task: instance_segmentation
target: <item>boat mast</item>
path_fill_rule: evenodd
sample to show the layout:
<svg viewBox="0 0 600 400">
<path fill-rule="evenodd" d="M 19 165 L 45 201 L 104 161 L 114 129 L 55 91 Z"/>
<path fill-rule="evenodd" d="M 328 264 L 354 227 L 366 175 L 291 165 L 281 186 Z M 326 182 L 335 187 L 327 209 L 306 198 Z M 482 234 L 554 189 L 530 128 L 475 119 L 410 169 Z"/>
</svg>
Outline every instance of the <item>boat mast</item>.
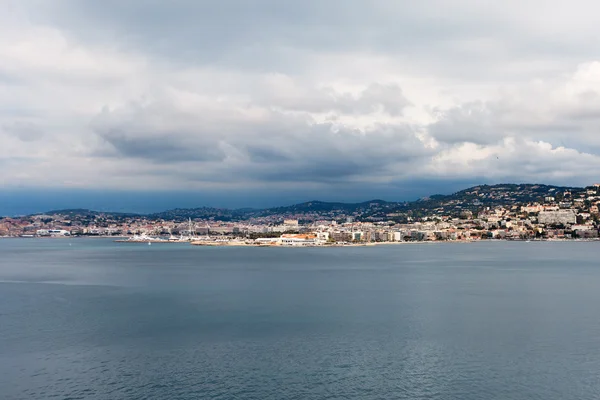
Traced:
<svg viewBox="0 0 600 400">
<path fill-rule="evenodd" d="M 191 216 L 189 219 L 189 225 L 188 229 L 190 237 L 191 238 L 195 237 L 195 232 L 193 230 Z"/>
</svg>

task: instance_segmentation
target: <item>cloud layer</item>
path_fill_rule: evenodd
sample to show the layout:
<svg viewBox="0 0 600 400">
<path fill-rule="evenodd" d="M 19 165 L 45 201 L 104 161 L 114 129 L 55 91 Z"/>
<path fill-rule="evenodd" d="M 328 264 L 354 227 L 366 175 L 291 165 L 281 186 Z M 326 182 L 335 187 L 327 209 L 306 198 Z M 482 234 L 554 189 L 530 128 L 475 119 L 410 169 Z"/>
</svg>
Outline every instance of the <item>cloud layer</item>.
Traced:
<svg viewBox="0 0 600 400">
<path fill-rule="evenodd" d="M 600 164 L 600 59 L 597 52 L 600 42 L 594 16 L 600 7 L 590 0 L 561 3 L 507 1 L 493 6 L 472 0 L 428 2 L 427 6 L 389 0 L 283 2 L 270 0 L 248 1 L 73 1 L 0 0 L 0 52 L 0 187 L 20 187 L 124 190 L 321 190 L 328 193 L 407 184 L 416 181 L 464 182 L 478 177 L 488 182 L 525 181 L 575 185 L 594 183 Z"/>
</svg>

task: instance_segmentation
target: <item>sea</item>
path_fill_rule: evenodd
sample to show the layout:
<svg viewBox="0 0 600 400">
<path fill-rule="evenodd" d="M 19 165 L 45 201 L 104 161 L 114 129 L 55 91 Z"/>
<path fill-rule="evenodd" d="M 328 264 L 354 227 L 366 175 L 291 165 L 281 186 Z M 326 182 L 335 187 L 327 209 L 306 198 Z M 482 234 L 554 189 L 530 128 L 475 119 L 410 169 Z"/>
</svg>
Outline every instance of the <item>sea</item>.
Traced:
<svg viewBox="0 0 600 400">
<path fill-rule="evenodd" d="M 148 244 L 116 243 L 110 239 L 0 239 L 0 398 L 4 400 L 31 399 L 455 399 L 459 400 L 600 399 L 600 242 L 501 242 L 412 244 L 338 248 L 273 248 L 197 247 L 186 244 Z"/>
</svg>

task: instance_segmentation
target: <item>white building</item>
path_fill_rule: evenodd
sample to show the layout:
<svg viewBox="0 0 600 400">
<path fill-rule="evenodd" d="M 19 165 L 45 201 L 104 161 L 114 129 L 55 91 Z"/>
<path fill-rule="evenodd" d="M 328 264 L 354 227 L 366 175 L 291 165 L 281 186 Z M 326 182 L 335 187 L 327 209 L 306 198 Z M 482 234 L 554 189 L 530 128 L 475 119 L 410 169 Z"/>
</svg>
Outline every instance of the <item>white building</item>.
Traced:
<svg viewBox="0 0 600 400">
<path fill-rule="evenodd" d="M 575 224 L 577 221 L 576 214 L 574 210 L 566 209 L 567 210 L 549 211 L 543 211 L 539 213 L 538 218 L 538 222 L 541 224 Z"/>
<path fill-rule="evenodd" d="M 316 234 L 318 239 L 322 241 L 329 241 L 330 237 L 330 233 L 326 231 L 321 231 L 323 232 L 317 232 Z"/>
<path fill-rule="evenodd" d="M 314 246 L 322 244 L 322 242 L 315 238 L 309 239 L 293 237 L 281 237 L 279 243 L 283 246 Z"/>
<path fill-rule="evenodd" d="M 66 230 L 50 229 L 41 229 L 36 231 L 36 235 L 39 236 L 70 236 L 70 232 Z"/>
</svg>

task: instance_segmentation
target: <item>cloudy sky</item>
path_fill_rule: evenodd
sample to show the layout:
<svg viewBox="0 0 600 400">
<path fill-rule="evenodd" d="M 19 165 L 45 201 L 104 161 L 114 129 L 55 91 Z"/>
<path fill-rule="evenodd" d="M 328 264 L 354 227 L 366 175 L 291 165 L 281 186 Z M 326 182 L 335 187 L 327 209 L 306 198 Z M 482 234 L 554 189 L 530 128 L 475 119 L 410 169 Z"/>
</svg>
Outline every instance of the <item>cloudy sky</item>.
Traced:
<svg viewBox="0 0 600 400">
<path fill-rule="evenodd" d="M 127 0 L 0 0 L 0 204 L 0 213 L 27 212 L 37 208 L 80 206 L 144 211 L 171 206 L 264 206 L 316 199 L 357 201 L 375 198 L 406 200 L 433 193 L 447 193 L 478 183 L 524 182 L 581 185 L 597 182 L 600 169 L 600 32 L 597 28 L 600 7 L 596 1 L 502 0 L 429 0 L 421 2 L 394 0 L 250 0 Z"/>
</svg>

